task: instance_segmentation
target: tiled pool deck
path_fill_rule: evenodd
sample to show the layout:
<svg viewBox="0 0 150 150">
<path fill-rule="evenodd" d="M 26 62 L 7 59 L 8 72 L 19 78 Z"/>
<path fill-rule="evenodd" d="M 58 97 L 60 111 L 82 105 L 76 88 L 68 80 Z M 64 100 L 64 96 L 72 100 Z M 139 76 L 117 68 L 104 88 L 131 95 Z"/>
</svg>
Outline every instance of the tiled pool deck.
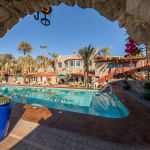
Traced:
<svg viewBox="0 0 150 150">
<path fill-rule="evenodd" d="M 0 143 L 0 150 L 131 150 L 150 150 L 150 109 L 141 104 L 137 102 L 132 98 L 128 95 L 123 92 L 121 88 L 117 87 L 114 87 L 114 91 L 129 110 L 130 114 L 128 117 L 120 119 L 109 119 L 100 117 L 84 115 L 82 114 L 68 112 L 55 110 L 50 110 L 46 108 L 37 107 L 35 108 L 29 105 L 13 104 L 13 109 L 11 119 L 11 123 L 10 132 L 8 136 L 4 141 Z"/>
</svg>

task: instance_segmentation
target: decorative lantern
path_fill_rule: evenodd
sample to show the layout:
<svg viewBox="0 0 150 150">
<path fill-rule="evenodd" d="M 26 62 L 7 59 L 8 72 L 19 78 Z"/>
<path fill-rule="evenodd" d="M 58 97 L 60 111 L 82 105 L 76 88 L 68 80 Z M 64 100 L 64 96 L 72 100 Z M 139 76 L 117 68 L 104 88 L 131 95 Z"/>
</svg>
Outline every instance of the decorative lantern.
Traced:
<svg viewBox="0 0 150 150">
<path fill-rule="evenodd" d="M 46 26 L 49 26 L 50 25 L 50 21 L 51 20 L 47 19 L 47 15 L 51 14 L 52 13 L 52 9 L 51 6 L 48 8 L 42 8 L 41 12 L 45 15 L 43 16 L 45 17 L 41 18 L 41 23 Z M 37 15 L 34 15 L 35 20 L 39 20 L 40 18 L 40 12 L 37 12 Z"/>
</svg>

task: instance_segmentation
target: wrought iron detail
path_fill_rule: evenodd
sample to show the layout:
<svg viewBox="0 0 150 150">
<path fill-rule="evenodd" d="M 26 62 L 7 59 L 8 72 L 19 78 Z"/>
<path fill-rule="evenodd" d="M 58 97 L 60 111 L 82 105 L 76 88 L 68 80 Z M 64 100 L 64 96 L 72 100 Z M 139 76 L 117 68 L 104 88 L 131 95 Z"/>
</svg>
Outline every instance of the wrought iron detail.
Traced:
<svg viewBox="0 0 150 150">
<path fill-rule="evenodd" d="M 34 19 L 38 21 L 40 19 L 40 21 L 43 25 L 48 26 L 50 25 L 50 19 L 47 18 L 47 15 L 50 15 L 52 12 L 52 8 L 51 7 L 47 8 L 42 8 L 41 12 L 42 12 L 43 15 L 44 13 L 44 17 L 40 18 L 40 11 L 39 13 L 38 11 L 36 15 L 34 15 Z"/>
</svg>

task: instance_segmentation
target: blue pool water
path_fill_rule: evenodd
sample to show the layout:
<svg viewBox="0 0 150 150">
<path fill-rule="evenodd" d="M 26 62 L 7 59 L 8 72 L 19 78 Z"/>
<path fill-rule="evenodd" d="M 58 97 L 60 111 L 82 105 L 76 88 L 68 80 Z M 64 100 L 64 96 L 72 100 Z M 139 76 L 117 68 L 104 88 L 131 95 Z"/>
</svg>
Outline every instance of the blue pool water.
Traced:
<svg viewBox="0 0 150 150">
<path fill-rule="evenodd" d="M 0 95 L 4 95 L 11 96 L 13 102 L 28 104 L 50 108 L 75 112 L 98 116 L 112 118 L 120 118 L 128 116 L 129 112 L 126 108 L 114 94 L 111 94 L 107 92 L 103 92 L 99 95 L 98 96 L 98 91 L 92 90 L 80 90 L 74 89 L 54 88 L 35 87 L 15 86 L 0 86 Z"/>
</svg>

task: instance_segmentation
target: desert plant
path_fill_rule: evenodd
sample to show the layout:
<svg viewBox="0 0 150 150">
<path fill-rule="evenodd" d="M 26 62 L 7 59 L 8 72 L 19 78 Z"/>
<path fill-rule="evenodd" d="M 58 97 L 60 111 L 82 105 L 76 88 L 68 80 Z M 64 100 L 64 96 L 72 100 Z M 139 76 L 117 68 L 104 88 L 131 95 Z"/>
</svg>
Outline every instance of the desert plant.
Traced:
<svg viewBox="0 0 150 150">
<path fill-rule="evenodd" d="M 10 102 L 10 98 L 6 96 L 2 95 L 0 95 L 0 105 L 6 104 Z"/>
</svg>

